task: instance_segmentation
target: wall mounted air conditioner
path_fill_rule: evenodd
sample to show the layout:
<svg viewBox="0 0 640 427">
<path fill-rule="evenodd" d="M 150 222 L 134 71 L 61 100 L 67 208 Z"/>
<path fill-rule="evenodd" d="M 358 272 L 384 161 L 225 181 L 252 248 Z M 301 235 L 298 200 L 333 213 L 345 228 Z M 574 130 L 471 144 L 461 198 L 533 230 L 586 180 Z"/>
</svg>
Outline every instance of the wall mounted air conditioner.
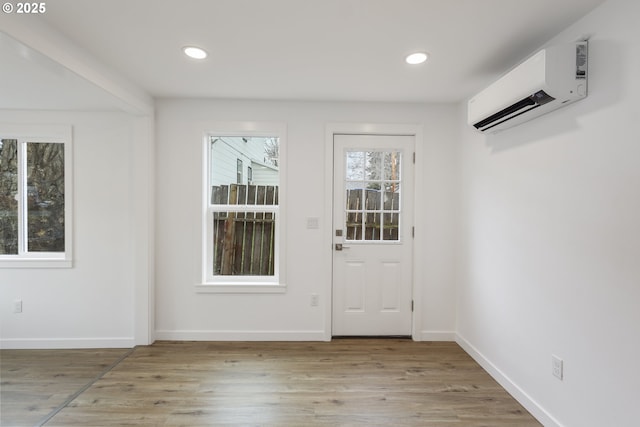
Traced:
<svg viewBox="0 0 640 427">
<path fill-rule="evenodd" d="M 584 98 L 587 96 L 587 69 L 588 43 L 584 41 L 574 43 L 552 46 L 539 51 L 468 101 L 468 123 L 483 132 L 491 133 L 514 126 Z"/>
</svg>

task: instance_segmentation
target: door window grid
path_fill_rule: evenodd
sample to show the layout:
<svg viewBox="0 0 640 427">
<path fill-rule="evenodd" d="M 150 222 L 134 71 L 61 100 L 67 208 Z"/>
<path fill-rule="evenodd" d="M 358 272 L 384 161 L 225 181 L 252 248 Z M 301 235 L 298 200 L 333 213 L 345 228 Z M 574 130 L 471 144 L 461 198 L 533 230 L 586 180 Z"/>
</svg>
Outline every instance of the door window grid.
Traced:
<svg viewBox="0 0 640 427">
<path fill-rule="evenodd" d="M 402 152 L 398 151 L 346 151 L 345 156 L 345 188 L 346 192 L 345 205 L 345 240 L 352 242 L 362 241 L 373 242 L 400 242 L 399 229 L 400 225 L 401 203 L 400 194 L 401 184 L 400 173 Z"/>
</svg>

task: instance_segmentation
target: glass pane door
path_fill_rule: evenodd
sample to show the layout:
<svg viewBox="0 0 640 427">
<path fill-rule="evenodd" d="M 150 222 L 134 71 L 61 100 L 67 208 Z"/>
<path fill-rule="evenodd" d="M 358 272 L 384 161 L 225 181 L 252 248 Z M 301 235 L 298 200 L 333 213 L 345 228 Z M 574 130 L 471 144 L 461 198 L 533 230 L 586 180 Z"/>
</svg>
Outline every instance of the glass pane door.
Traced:
<svg viewBox="0 0 640 427">
<path fill-rule="evenodd" d="M 356 241 L 379 242 L 400 241 L 400 232 L 399 234 L 401 207 L 401 173 L 402 151 L 346 151 L 345 156 L 345 220 L 346 240 L 352 242 Z"/>
</svg>

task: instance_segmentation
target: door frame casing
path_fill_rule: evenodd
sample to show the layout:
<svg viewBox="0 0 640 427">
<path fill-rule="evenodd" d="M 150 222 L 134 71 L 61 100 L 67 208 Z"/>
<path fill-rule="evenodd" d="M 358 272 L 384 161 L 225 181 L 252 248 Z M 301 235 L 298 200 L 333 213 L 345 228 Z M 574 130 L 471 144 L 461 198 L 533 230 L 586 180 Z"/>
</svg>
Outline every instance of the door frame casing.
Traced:
<svg viewBox="0 0 640 427">
<path fill-rule="evenodd" d="M 416 222 L 422 209 L 421 204 L 415 196 L 423 192 L 423 174 L 419 159 L 422 159 L 422 149 L 423 130 L 422 125 L 412 124 L 353 123 L 328 123 L 325 128 L 325 210 L 324 215 L 329 225 L 325 233 L 324 242 L 326 253 L 325 265 L 328 265 L 330 278 L 326 289 L 325 320 L 325 341 L 331 341 L 332 337 L 333 275 L 333 202 L 334 190 L 333 186 L 334 168 L 334 134 L 355 135 L 387 135 L 410 136 L 414 137 L 414 149 L 416 160 L 414 167 L 414 204 L 413 208 L 415 232 L 413 242 L 412 279 L 412 293 L 414 304 L 414 309 L 412 313 L 412 329 L 411 336 L 414 341 L 421 341 L 420 331 L 422 303 L 422 287 L 417 285 L 423 276 L 420 265 L 416 260 L 421 253 L 419 244 L 420 228 Z"/>
</svg>

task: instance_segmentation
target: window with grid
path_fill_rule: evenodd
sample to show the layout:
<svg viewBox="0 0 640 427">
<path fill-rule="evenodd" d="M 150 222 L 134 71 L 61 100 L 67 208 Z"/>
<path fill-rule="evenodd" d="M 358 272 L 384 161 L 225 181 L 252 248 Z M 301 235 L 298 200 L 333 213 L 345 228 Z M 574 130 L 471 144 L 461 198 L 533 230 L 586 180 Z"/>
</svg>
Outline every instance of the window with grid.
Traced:
<svg viewBox="0 0 640 427">
<path fill-rule="evenodd" d="M 402 153 L 398 151 L 346 151 L 345 187 L 346 193 L 345 215 L 346 221 L 345 227 L 346 233 L 345 240 L 352 242 L 396 242 L 400 240 L 399 232 L 401 212 L 401 177 L 400 173 Z"/>
</svg>

